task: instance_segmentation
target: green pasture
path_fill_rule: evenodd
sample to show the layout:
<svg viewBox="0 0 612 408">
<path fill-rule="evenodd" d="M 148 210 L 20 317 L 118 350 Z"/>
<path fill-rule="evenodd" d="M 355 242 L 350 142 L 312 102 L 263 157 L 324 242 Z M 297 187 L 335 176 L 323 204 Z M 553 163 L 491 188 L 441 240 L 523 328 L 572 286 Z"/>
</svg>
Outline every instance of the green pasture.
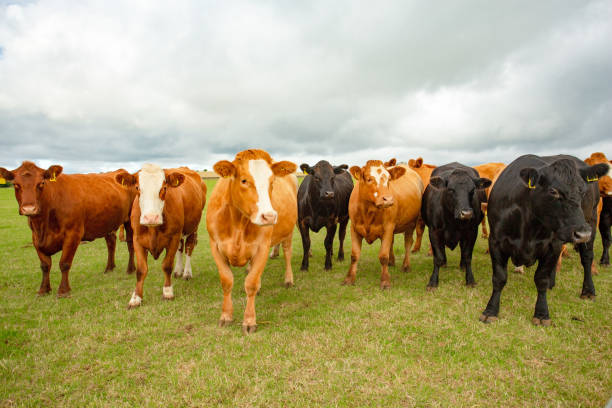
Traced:
<svg viewBox="0 0 612 408">
<path fill-rule="evenodd" d="M 536 298 L 532 267 L 523 276 L 511 273 L 502 297 L 500 321 L 486 326 L 478 320 L 491 292 L 490 256 L 485 255 L 486 242 L 479 237 L 473 261 L 477 288 L 465 288 L 463 274 L 459 269 L 459 250 L 448 251 L 448 266 L 441 271 L 439 289 L 431 294 L 425 290 L 432 267 L 425 238 L 421 252 L 412 256 L 412 272 L 406 273 L 391 267 L 392 289 L 380 291 L 379 242 L 364 247 L 355 286 L 341 286 L 350 261 L 350 233 L 346 236 L 347 260 L 339 264 L 335 259 L 332 271 L 324 271 L 323 232 L 313 235 L 313 255 L 308 273 L 299 271 L 302 249 L 298 231 L 294 233 L 292 262 L 296 286 L 283 288 L 283 258 L 268 261 L 256 303 L 258 331 L 249 337 L 242 334 L 241 323 L 245 302 L 243 269 L 236 269 L 233 295 L 236 321 L 231 327 L 218 328 L 222 297 L 218 274 L 210 253 L 203 216 L 198 243 L 193 255 L 193 280 L 173 280 L 175 301 L 163 301 L 161 262 L 150 260 L 142 308 L 126 310 L 135 282 L 135 275 L 126 275 L 127 251 L 124 243 L 118 243 L 116 270 L 105 275 L 106 250 L 104 239 L 79 246 L 70 275 L 71 298 L 57 299 L 56 294 L 60 279 L 58 254 L 54 256 L 51 277 L 53 294 L 45 297 L 35 296 L 42 276 L 25 217 L 19 217 L 12 188 L 0 189 L 0 407 L 40 406 L 97 407 L 337 407 L 603 407 L 612 395 L 612 269 L 602 269 L 594 279 L 598 296 L 594 302 L 579 299 L 582 277 L 578 254 L 572 250 L 548 298 L 553 327 L 535 327 L 530 323 Z M 399 235 L 395 243 L 396 256 L 403 257 L 403 240 Z M 595 252 L 597 261 L 601 254 L 601 242 L 598 235 Z M 215 181 L 209 181 L 209 194 Z"/>
</svg>

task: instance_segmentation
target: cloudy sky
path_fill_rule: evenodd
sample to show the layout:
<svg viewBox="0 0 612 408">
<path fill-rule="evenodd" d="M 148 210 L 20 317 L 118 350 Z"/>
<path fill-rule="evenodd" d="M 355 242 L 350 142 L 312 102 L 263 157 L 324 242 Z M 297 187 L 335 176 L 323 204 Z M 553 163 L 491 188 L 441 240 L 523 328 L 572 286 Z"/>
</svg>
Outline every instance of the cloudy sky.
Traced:
<svg viewBox="0 0 612 408">
<path fill-rule="evenodd" d="M 360 164 L 372 158 L 407 160 L 421 155 L 429 163 L 441 164 L 455 160 L 473 165 L 493 161 L 509 162 L 523 153 L 551 154 L 568 153 L 584 158 L 596 150 L 612 155 L 612 1 L 405 1 L 201 1 L 124 1 L 56 0 L 22 1 L 0 0 L 0 166 L 15 168 L 23 159 L 33 160 L 43 166 L 59 163 L 69 172 L 108 170 L 123 167 L 136 171 L 144 161 L 169 166 L 187 164 L 198 169 L 209 168 L 218 160 L 232 158 L 237 151 L 252 147 L 267 149 L 275 159 L 312 163 L 324 158 L 334 163 Z"/>
</svg>

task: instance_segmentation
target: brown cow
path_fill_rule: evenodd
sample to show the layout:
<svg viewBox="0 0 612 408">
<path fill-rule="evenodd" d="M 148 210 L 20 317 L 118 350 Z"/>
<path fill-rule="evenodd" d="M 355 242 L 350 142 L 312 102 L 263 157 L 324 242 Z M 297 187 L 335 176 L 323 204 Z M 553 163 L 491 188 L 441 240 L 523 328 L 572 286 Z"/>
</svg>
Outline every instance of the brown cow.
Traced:
<svg viewBox="0 0 612 408">
<path fill-rule="evenodd" d="M 381 247 L 379 253 L 379 260 L 382 266 L 381 279 L 381 288 L 386 289 L 390 287 L 390 277 L 388 269 L 388 264 L 392 263 L 391 258 L 394 234 L 404 233 L 405 255 L 402 267 L 403 271 L 408 271 L 410 267 L 409 251 L 412 244 L 412 235 L 420 212 L 423 184 L 419 175 L 408 167 L 402 165 L 386 168 L 380 160 L 369 160 L 364 167 L 353 166 L 349 170 L 357 182 L 351 194 L 349 202 L 349 214 L 351 221 L 351 238 L 352 244 L 351 265 L 343 284 L 354 284 L 363 238 L 370 244 L 377 239 L 381 239 Z M 387 164 L 394 164 L 393 160 Z"/>
<path fill-rule="evenodd" d="M 479 174 L 480 178 L 486 178 L 492 181 L 491 186 L 485 190 L 487 198 L 488 199 L 489 194 L 494 183 L 501 172 L 506 166 L 504 163 L 497 163 L 493 162 L 479 165 L 473 167 Z M 487 204 L 482 202 L 482 207 L 481 209 L 485 215 L 481 223 L 482 227 L 482 238 L 488 238 L 487 221 L 486 214 Z"/>
<path fill-rule="evenodd" d="M 156 260 L 165 249 L 166 253 L 161 265 L 166 279 L 162 290 L 164 299 L 173 299 L 174 295 L 171 280 L 173 262 L 182 240 L 185 239 L 184 249 L 187 255 L 184 272 L 191 276 L 190 256 L 197 241 L 197 231 L 206 199 L 206 187 L 197 173 L 185 167 L 173 169 L 163 169 L 153 164 L 145 164 L 135 176 L 125 172 L 116 175 L 116 183 L 137 186 L 138 194 L 133 202 L 131 221 L 134 237 L 134 246 L 137 258 L 137 283 L 127 308 L 134 308 L 141 305 L 143 297 L 143 286 L 148 270 L 147 258 L 149 252 Z M 177 261 L 177 271 L 182 268 L 182 262 Z M 182 255 L 179 251 L 179 260 Z"/>
<path fill-rule="evenodd" d="M 223 293 L 222 313 L 219 322 L 220 327 L 233 322 L 233 308 L 231 294 L 234 279 L 230 266 L 244 266 L 248 264 L 245 285 L 247 300 L 242 327 L 245 334 L 256 331 L 255 298 L 261 284 L 261 275 L 266 264 L 271 246 L 282 243 L 285 262 L 285 284 L 288 288 L 293 285 L 293 276 L 291 267 L 292 235 L 297 219 L 297 197 L 295 173 L 297 166 L 289 161 L 273 162 L 269 154 L 262 150 L 250 149 L 238 153 L 233 162 L 223 160 L 214 164 L 214 171 L 222 177 L 218 182 L 212 192 L 206 217 L 212 254 L 219 272 Z"/>
<path fill-rule="evenodd" d="M 429 184 L 430 179 L 433 171 L 436 167 L 435 165 L 427 164 L 423 163 L 423 159 L 420 157 L 416 159 L 410 159 L 408 164 L 410 168 L 416 172 L 421 178 L 425 189 Z M 416 240 L 411 253 L 416 253 L 420 251 L 423 236 L 425 228 L 425 223 L 420 216 L 416 228 Z M 432 251 L 431 244 L 427 255 L 432 255 Z"/>
<path fill-rule="evenodd" d="M 45 170 L 28 161 L 24 161 L 20 167 L 12 171 L 0 167 L 0 175 L 8 180 L 12 179 L 19 208 L 19 214 L 27 216 L 32 235 L 33 243 L 41 262 L 42 280 L 38 295 L 44 295 L 51 292 L 49 277 L 52 261 L 51 256 L 62 250 L 59 266 L 62 273 L 61 281 L 58 291 L 58 297 L 67 297 L 71 289 L 69 283 L 69 272 L 77 249 L 81 241 L 91 241 L 97 238 L 104 237 L 107 243 L 108 255 L 105 272 L 113 270 L 115 265 L 116 231 L 120 225 L 125 224 L 127 233 L 127 244 L 129 252 L 128 273 L 134 272 L 132 233 L 129 223 L 131 204 L 135 195 L 135 189 L 117 185 L 114 181 L 115 176 L 124 170 L 98 174 L 62 174 L 63 167 L 54 165 Z"/>
</svg>

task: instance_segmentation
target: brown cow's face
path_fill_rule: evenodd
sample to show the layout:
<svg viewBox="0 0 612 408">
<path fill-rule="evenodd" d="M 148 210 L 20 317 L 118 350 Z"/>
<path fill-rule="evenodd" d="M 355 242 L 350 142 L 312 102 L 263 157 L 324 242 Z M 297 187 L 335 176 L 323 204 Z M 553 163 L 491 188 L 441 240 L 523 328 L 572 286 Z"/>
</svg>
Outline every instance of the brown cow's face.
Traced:
<svg viewBox="0 0 612 408">
<path fill-rule="evenodd" d="M 221 161 L 214 165 L 214 170 L 223 177 L 231 177 L 230 189 L 232 205 L 236 208 L 254 224 L 261 226 L 272 225 L 276 224 L 278 216 L 277 212 L 272 206 L 271 199 L 273 184 L 275 177 L 282 177 L 294 172 L 297 166 L 293 163 L 284 161 L 272 164 L 262 157 L 253 159 L 236 161 L 235 162 Z"/>
<path fill-rule="evenodd" d="M 405 168 L 401 167 L 394 167 L 390 169 L 386 168 L 381 161 L 375 160 L 371 160 L 367 162 L 365 167 L 354 166 L 350 168 L 351 173 L 359 183 L 359 198 L 364 201 L 370 202 L 380 209 L 387 208 L 394 204 L 394 198 L 389 187 L 389 182 L 398 178 L 405 174 Z"/>
<path fill-rule="evenodd" d="M 604 176 L 598 179 L 600 195 L 603 196 L 612 196 L 612 178 L 609 176 Z M 598 153 L 594 153 L 584 161 L 588 164 L 591 165 L 602 163 L 612 164 L 612 161 L 608 161 L 607 157 L 601 152 L 596 152 Z"/>
<path fill-rule="evenodd" d="M 4 178 L 13 182 L 16 198 L 19 205 L 19 215 L 34 216 L 40 214 L 41 210 L 41 195 L 47 183 L 55 182 L 57 177 L 61 174 L 63 168 L 57 165 L 53 165 L 46 170 L 37 167 L 34 163 L 25 161 L 19 168 L 12 171 L 0 168 L 0 173 Z"/>
</svg>

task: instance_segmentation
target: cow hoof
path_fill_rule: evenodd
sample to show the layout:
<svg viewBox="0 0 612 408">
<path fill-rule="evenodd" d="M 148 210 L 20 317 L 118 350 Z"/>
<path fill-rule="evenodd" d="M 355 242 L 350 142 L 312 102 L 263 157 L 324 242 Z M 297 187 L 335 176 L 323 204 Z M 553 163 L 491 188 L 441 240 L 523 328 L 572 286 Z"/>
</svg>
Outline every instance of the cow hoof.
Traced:
<svg viewBox="0 0 612 408">
<path fill-rule="evenodd" d="M 247 335 L 250 334 L 255 333 L 257 329 L 257 325 L 256 324 L 252 325 L 244 325 L 243 323 L 242 330 L 243 334 Z"/>
<path fill-rule="evenodd" d="M 473 288 L 475 288 L 477 284 L 475 283 L 477 282 L 473 282 L 469 283 L 466 283 L 466 287 Z"/>
<path fill-rule="evenodd" d="M 390 282 L 381 282 L 381 285 L 380 283 L 381 290 L 386 290 L 390 289 L 391 285 Z"/>
<path fill-rule="evenodd" d="M 126 271 L 126 274 L 129 275 L 133 274 L 136 270 L 135 268 L 131 269 L 127 269 Z"/>
<path fill-rule="evenodd" d="M 63 293 L 58 292 L 57 294 L 57 298 L 67 298 L 71 297 L 71 295 L 70 291 L 66 291 L 68 292 L 61 292 Z"/>
<path fill-rule="evenodd" d="M 581 300 L 582 299 L 589 300 L 595 300 L 596 296 L 595 294 L 589 293 L 584 293 L 580 295 Z"/>
<path fill-rule="evenodd" d="M 403 272 L 407 273 L 411 271 L 411 270 L 410 266 L 403 266 L 402 268 L 402 272 Z"/>
<path fill-rule="evenodd" d="M 325 271 L 328 271 L 332 269 L 332 267 L 330 264 L 329 266 L 325 265 L 324 268 Z"/>
<path fill-rule="evenodd" d="M 490 316 L 483 314 L 482 314 L 479 319 L 482 322 L 486 324 L 492 323 L 498 320 L 498 317 L 496 316 Z"/>
<path fill-rule="evenodd" d="M 429 286 L 429 285 L 426 287 L 426 291 L 431 292 L 433 292 L 437 290 L 437 286 Z"/>
<path fill-rule="evenodd" d="M 181 278 L 183 276 L 182 273 L 178 272 L 174 272 L 173 276 L 176 278 Z"/>
<path fill-rule="evenodd" d="M 488 234 L 483 234 L 480 236 L 484 239 L 487 239 L 488 238 Z"/>
<path fill-rule="evenodd" d="M 343 282 L 342 281 L 342 285 L 355 285 L 355 281 L 354 280 L 349 278 L 345 278 Z"/>
<path fill-rule="evenodd" d="M 284 284 L 285 288 L 291 288 L 293 286 L 293 282 L 285 282 Z"/>
<path fill-rule="evenodd" d="M 114 272 L 114 268 L 115 270 L 114 266 L 113 268 L 106 268 L 104 271 L 105 274 L 108 273 Z"/>
<path fill-rule="evenodd" d="M 338 256 L 337 260 L 340 262 L 343 262 L 345 258 L 344 256 Z"/>
<path fill-rule="evenodd" d="M 41 297 L 46 296 L 51 294 L 51 289 L 47 289 L 43 290 L 42 289 L 37 292 L 37 296 Z"/>
<path fill-rule="evenodd" d="M 519 274 L 525 274 L 524 267 L 522 266 L 518 266 L 520 267 L 515 267 L 514 272 L 514 273 Z"/>
<path fill-rule="evenodd" d="M 551 319 L 542 319 L 535 317 L 533 317 L 532 322 L 535 326 L 542 326 L 547 327 L 551 326 L 552 322 Z"/>
<path fill-rule="evenodd" d="M 218 322 L 218 326 L 221 327 L 226 327 L 232 324 L 233 323 L 233 319 L 228 317 L 221 317 Z"/>
</svg>

